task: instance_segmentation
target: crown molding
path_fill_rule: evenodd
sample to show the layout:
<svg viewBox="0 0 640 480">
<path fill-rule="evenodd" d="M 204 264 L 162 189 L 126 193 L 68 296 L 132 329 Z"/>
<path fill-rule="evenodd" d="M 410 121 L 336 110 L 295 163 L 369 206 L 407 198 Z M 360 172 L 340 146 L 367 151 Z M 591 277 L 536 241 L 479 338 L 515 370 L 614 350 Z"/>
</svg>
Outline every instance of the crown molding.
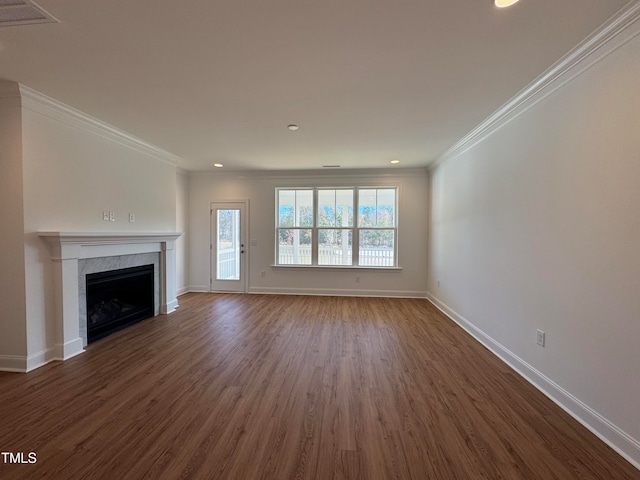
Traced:
<svg viewBox="0 0 640 480">
<path fill-rule="evenodd" d="M 155 159 L 177 167 L 182 162 L 181 158 L 104 122 L 75 109 L 24 85 L 18 84 L 23 107 L 52 119 L 96 135 L 128 148 L 138 151 Z"/>
<path fill-rule="evenodd" d="M 429 171 L 433 171 L 439 166 L 463 153 L 481 141 L 578 76 L 640 34 L 640 0 L 633 0 L 593 33 L 527 86 L 450 148 L 428 165 Z"/>
<path fill-rule="evenodd" d="M 251 170 L 217 171 L 210 170 L 204 171 L 188 171 L 189 177 L 205 177 L 209 176 L 233 178 L 251 178 L 274 179 L 280 180 L 285 178 L 306 179 L 329 178 L 353 178 L 374 177 L 379 178 L 383 177 L 394 178 L 424 176 L 428 176 L 428 171 L 426 167 L 406 168 L 392 168 L 344 169 L 331 169 L 319 170 L 315 169 L 305 170 Z"/>
<path fill-rule="evenodd" d="M 20 95 L 19 85 L 15 82 L 8 80 L 0 79 L 0 98 L 10 98 L 19 97 Z"/>
<path fill-rule="evenodd" d="M 21 97 L 19 88 L 18 83 L 3 79 L 0 79 L 0 108 L 15 107 L 21 107 Z"/>
</svg>

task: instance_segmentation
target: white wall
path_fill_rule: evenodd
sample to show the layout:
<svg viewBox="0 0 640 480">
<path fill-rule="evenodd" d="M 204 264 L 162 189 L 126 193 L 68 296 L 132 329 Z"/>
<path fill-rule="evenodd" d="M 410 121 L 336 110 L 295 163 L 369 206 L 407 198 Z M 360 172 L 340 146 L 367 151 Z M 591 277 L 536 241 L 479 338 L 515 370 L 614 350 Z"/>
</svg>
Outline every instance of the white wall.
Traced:
<svg viewBox="0 0 640 480">
<path fill-rule="evenodd" d="M 330 174 L 318 173 L 262 174 L 192 173 L 190 177 L 190 289 L 196 291 L 209 291 L 210 267 L 209 263 L 210 225 L 210 205 L 211 201 L 248 199 L 250 212 L 249 238 L 257 240 L 257 245 L 249 248 L 249 292 L 369 295 L 426 296 L 426 251 L 424 247 L 427 231 L 427 209 L 428 199 L 426 170 L 398 171 L 381 174 L 363 171 L 355 173 Z M 400 189 L 398 244 L 400 271 L 315 269 L 274 268 L 275 230 L 275 187 L 288 186 L 366 186 L 371 185 L 398 185 Z M 265 271 L 265 277 L 261 277 L 260 271 Z M 356 276 L 360 276 L 360 282 L 356 282 Z"/>
<path fill-rule="evenodd" d="M 176 177 L 176 231 L 184 234 L 176 240 L 176 290 L 179 295 L 188 291 L 188 277 L 189 279 L 188 264 L 189 218 L 189 179 L 187 171 L 178 170 Z"/>
<path fill-rule="evenodd" d="M 429 292 L 437 303 L 535 381 L 546 383 L 542 386 L 640 466 L 640 369 L 640 35 L 635 38 L 465 152 L 437 167 L 431 177 L 431 199 Z M 536 346 L 536 328 L 546 332 L 546 347 Z"/>
<path fill-rule="evenodd" d="M 24 209 L 24 265 L 26 285 L 27 351 L 29 357 L 46 359 L 52 348 L 56 332 L 53 306 L 51 261 L 49 252 L 37 233 L 42 231 L 115 232 L 172 232 L 176 230 L 176 167 L 161 161 L 143 150 L 129 146 L 112 135 L 100 134 L 99 129 L 85 127 L 81 122 L 33 102 L 23 100 L 24 107 L 22 113 Z M 104 222 L 101 215 L 104 210 L 115 212 L 115 222 Z M 135 213 L 135 223 L 129 223 L 129 213 Z"/>
<path fill-rule="evenodd" d="M 22 198 L 23 194 L 22 181 L 22 169 L 21 104 L 17 85 L 1 82 L 0 87 L 0 218 L 2 222 L 0 240 L 0 310 L 0 351 L 1 363 L 7 368 L 19 368 L 19 362 L 14 362 L 14 357 L 24 357 L 26 353 L 26 331 L 25 320 L 26 314 L 25 291 L 24 256 L 23 240 L 24 236 Z"/>
</svg>

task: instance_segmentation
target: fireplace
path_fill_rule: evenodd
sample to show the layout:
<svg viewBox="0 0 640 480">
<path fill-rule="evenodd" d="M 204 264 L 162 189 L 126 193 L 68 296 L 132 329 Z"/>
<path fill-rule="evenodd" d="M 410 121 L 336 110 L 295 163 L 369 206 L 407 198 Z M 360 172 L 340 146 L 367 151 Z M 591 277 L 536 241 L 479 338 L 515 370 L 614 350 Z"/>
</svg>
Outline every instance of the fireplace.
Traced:
<svg viewBox="0 0 640 480">
<path fill-rule="evenodd" d="M 154 316 L 154 264 L 140 266 L 94 273 L 86 275 L 86 299 L 87 339 L 89 343 L 148 318 Z"/>
<path fill-rule="evenodd" d="M 52 289 L 54 315 L 52 321 L 53 339 L 54 345 L 44 358 L 36 358 L 26 364 L 24 370 L 28 371 L 48 361 L 56 359 L 65 360 L 83 352 L 87 341 L 86 328 L 87 324 L 86 311 L 86 280 L 84 275 L 106 271 L 139 266 L 154 263 L 155 290 L 154 295 L 154 315 L 171 313 L 177 308 L 175 242 L 181 234 L 176 232 L 160 233 L 120 233 L 40 232 L 39 235 L 48 246 L 51 256 Z M 142 259 L 147 255 L 153 255 L 153 259 Z"/>
</svg>

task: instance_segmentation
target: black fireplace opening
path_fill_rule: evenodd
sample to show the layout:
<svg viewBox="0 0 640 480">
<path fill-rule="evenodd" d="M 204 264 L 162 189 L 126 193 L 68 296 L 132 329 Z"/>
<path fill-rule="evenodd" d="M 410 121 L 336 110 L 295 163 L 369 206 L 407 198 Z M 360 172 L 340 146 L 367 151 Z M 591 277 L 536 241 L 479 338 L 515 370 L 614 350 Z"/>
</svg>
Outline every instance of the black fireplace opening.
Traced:
<svg viewBox="0 0 640 480">
<path fill-rule="evenodd" d="M 89 343 L 148 318 L 154 316 L 154 264 L 95 273 L 86 275 L 87 309 L 87 342 Z"/>
</svg>

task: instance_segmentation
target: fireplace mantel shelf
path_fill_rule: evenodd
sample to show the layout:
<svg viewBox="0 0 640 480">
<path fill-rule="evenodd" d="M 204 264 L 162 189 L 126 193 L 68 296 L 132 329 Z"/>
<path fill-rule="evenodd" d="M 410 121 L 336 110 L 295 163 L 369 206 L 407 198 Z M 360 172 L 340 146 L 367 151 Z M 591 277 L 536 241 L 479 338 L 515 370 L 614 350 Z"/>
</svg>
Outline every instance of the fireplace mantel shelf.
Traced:
<svg viewBox="0 0 640 480">
<path fill-rule="evenodd" d="M 39 232 L 38 236 L 50 243 L 61 244 L 100 245 L 111 244 L 132 243 L 159 242 L 174 241 L 183 234 L 179 232 Z"/>
</svg>

